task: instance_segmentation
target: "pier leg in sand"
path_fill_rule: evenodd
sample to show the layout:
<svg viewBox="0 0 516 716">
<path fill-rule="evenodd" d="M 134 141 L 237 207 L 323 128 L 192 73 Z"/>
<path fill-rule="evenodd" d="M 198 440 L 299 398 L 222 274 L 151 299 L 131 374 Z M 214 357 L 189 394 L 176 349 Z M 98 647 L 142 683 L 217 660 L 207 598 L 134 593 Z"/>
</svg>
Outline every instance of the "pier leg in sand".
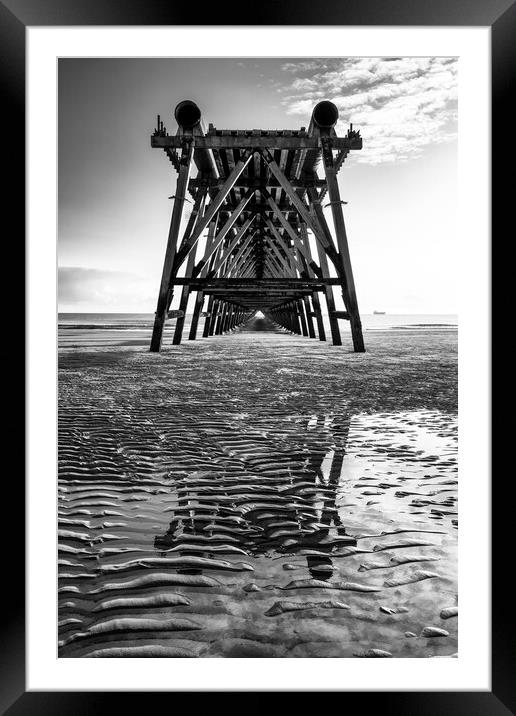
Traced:
<svg viewBox="0 0 516 716">
<path fill-rule="evenodd" d="M 182 149 L 179 172 L 176 186 L 176 190 L 166 250 L 152 336 L 150 348 L 151 352 L 160 352 L 163 332 L 167 311 L 172 299 L 171 283 L 173 267 L 180 226 L 186 194 L 193 152 L 193 143 L 191 139 L 185 138 L 185 144 Z"/>
<path fill-rule="evenodd" d="M 333 160 L 331 138 L 325 136 L 322 140 L 323 146 L 323 161 L 326 177 L 331 208 L 344 279 L 342 287 L 344 301 L 350 318 L 353 343 L 355 352 L 364 352 L 365 348 L 363 339 L 361 323 L 351 263 L 340 194 Z"/>
</svg>

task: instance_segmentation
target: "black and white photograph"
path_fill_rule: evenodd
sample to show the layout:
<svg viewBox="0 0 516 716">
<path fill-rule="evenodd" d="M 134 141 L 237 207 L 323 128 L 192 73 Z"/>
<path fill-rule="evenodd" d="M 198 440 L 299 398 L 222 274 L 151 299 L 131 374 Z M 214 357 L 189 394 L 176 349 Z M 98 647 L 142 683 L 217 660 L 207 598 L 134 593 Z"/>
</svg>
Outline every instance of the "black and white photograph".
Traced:
<svg viewBox="0 0 516 716">
<path fill-rule="evenodd" d="M 58 61 L 58 635 L 58 658 L 456 658 L 458 654 L 458 485 L 458 319 L 457 168 L 459 63 L 456 56 L 348 56 L 336 57 L 63 58 Z"/>
</svg>

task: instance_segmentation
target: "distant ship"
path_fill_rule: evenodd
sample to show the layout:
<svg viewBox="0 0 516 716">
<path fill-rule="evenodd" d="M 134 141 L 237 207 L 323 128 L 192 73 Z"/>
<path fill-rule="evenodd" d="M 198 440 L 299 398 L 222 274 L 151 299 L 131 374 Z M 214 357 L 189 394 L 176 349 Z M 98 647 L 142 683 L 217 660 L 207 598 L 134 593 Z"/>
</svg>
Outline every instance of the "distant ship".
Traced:
<svg viewBox="0 0 516 716">
<path fill-rule="evenodd" d="M 373 315 L 385 315 L 385 311 L 375 311 L 377 310 L 373 311 Z"/>
</svg>

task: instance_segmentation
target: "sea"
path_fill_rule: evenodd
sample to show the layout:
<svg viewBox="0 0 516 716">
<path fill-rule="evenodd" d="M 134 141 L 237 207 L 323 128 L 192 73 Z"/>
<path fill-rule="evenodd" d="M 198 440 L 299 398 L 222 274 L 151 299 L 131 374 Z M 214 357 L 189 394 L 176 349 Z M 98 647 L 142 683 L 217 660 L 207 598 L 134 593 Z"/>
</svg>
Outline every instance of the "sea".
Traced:
<svg viewBox="0 0 516 716">
<path fill-rule="evenodd" d="M 152 327 L 155 314 L 147 313 L 60 313 L 58 315 L 58 323 L 61 328 L 71 328 L 75 327 L 85 329 L 115 328 L 119 330 L 140 330 Z M 458 325 L 458 314 L 372 314 L 362 313 L 361 318 L 364 331 L 408 328 L 412 330 L 433 328 L 446 329 L 456 329 Z M 190 322 L 190 317 L 188 314 L 185 321 L 187 326 Z M 175 320 L 171 319 L 167 325 L 175 324 Z M 343 328 L 346 321 L 340 321 L 339 323 Z M 204 324 L 201 318 L 200 325 Z"/>
</svg>

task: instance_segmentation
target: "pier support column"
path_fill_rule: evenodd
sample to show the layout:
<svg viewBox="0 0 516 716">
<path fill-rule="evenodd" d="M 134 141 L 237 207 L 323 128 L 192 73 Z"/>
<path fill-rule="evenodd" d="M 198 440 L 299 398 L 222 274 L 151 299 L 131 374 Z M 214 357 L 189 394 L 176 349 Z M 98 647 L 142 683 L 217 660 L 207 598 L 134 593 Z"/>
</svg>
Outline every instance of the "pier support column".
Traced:
<svg viewBox="0 0 516 716">
<path fill-rule="evenodd" d="M 218 299 L 214 299 L 210 318 L 209 331 L 209 336 L 213 336 L 215 332 L 216 323 L 217 321 L 220 309 L 220 302 Z"/>
<path fill-rule="evenodd" d="M 324 136 L 321 140 L 323 148 L 323 161 L 327 184 L 330 203 L 344 279 L 342 286 L 344 303 L 349 314 L 354 348 L 355 352 L 365 352 L 360 316 L 358 306 L 351 263 L 340 194 L 333 160 L 331 138 Z"/>
<path fill-rule="evenodd" d="M 191 323 L 189 335 L 189 340 L 195 340 L 196 336 L 199 318 L 203 306 L 204 300 L 204 294 L 202 290 L 197 292 Z"/>
<path fill-rule="evenodd" d="M 322 315 L 319 296 L 318 292 L 314 292 L 312 295 L 312 300 L 317 326 L 318 335 L 320 341 L 326 341 L 326 337 L 324 323 Z"/>
<path fill-rule="evenodd" d="M 303 301 L 306 317 L 307 326 L 308 330 L 308 334 L 310 338 L 315 338 L 315 331 L 313 321 L 313 313 L 312 308 L 310 304 L 310 300 L 309 296 L 303 297 Z"/>
<path fill-rule="evenodd" d="M 205 321 L 203 332 L 203 338 L 209 337 L 210 333 L 212 319 L 214 308 L 214 303 L 215 303 L 213 294 L 209 295 L 207 310 L 207 315 Z"/>
<path fill-rule="evenodd" d="M 303 301 L 299 299 L 296 302 L 296 312 L 299 318 L 300 323 L 301 327 L 301 332 L 304 337 L 308 336 L 307 322 L 306 321 Z"/>
<path fill-rule="evenodd" d="M 171 287 L 172 272 L 181 220 L 188 182 L 193 152 L 193 137 L 185 137 L 181 154 L 180 165 L 176 186 L 176 190 L 162 274 L 150 348 L 150 352 L 160 352 L 164 326 L 168 309 L 173 295 Z"/>
<path fill-rule="evenodd" d="M 177 317 L 173 339 L 173 345 L 179 345 L 181 342 L 190 292 L 189 285 L 183 285 L 179 306 L 178 307 L 181 314 Z M 187 241 L 200 217 L 202 218 L 206 193 L 200 194 L 197 198 L 184 235 L 183 242 Z M 188 255 L 185 276 L 191 278 L 195 262 L 195 258 L 198 244 L 195 244 Z"/>
<path fill-rule="evenodd" d="M 334 315 L 335 309 L 335 304 L 332 286 L 326 285 L 324 291 L 327 306 L 328 316 L 333 345 L 341 346 L 342 344 L 338 322 Z M 322 277 L 327 278 L 330 276 L 328 262 L 326 252 L 318 241 L 316 243 L 320 266 L 322 273 Z M 302 234 L 305 238 L 305 244 L 309 242 L 306 225 L 302 223 L 301 228 Z"/>
</svg>

